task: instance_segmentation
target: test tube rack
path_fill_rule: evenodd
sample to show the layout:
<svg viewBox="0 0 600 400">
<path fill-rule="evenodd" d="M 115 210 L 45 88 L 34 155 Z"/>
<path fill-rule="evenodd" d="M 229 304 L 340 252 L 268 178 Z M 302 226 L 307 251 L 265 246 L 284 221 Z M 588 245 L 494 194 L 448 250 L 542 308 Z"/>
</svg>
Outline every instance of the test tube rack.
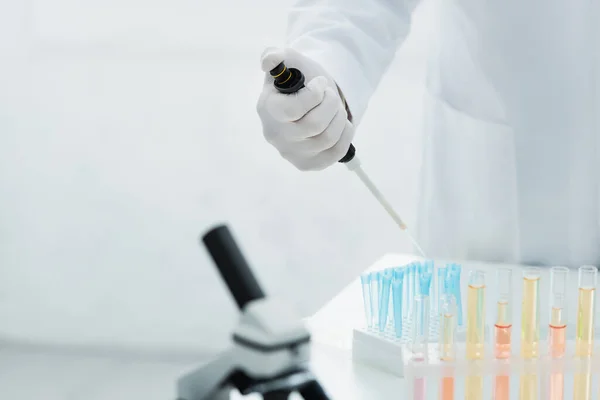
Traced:
<svg viewBox="0 0 600 400">
<path fill-rule="evenodd" d="M 353 331 L 352 346 L 352 356 L 354 361 L 367 365 L 387 373 L 400 377 L 404 376 L 406 367 L 415 356 L 411 347 L 412 342 L 410 338 L 412 327 L 411 321 L 407 320 L 404 325 L 402 338 L 397 338 L 394 331 L 391 327 L 387 327 L 385 331 L 381 332 L 372 328 L 356 328 Z M 430 324 L 430 340 L 436 342 L 439 338 L 439 325 L 437 317 L 435 324 Z M 437 355 L 436 345 L 430 344 L 428 347 L 429 358 L 436 357 Z M 457 340 L 461 342 L 465 342 L 465 331 L 462 329 L 457 332 Z M 489 337 L 489 330 L 486 326 L 486 338 Z"/>
<path fill-rule="evenodd" d="M 405 304 L 412 302 L 414 296 L 419 293 L 419 285 L 415 284 L 418 276 L 404 276 L 403 296 L 404 308 L 411 309 L 411 314 L 403 318 L 401 335 L 397 334 L 394 326 L 393 311 L 387 313 L 388 319 L 385 323 L 385 328 L 381 331 L 377 325 L 357 327 L 353 330 L 352 349 L 353 360 L 359 362 L 400 377 L 404 377 L 404 368 L 415 354 L 412 350 L 412 337 L 415 320 L 411 304 Z M 443 264 L 433 267 L 433 278 L 431 284 L 430 296 L 432 300 L 428 339 L 430 343 L 438 343 L 440 332 L 440 320 L 438 313 L 441 283 L 438 271 L 440 267 L 446 269 L 453 267 L 459 270 L 460 286 L 466 283 L 465 272 L 469 272 L 457 264 Z M 465 341 L 466 334 L 464 322 L 456 331 L 455 339 L 460 342 Z M 412 263 L 401 267 L 408 272 L 412 266 L 412 273 L 416 274 L 420 263 Z M 386 270 L 372 271 L 371 275 L 377 276 Z M 490 334 L 490 330 L 486 325 L 485 330 L 486 339 Z M 414 285 L 411 289 L 408 285 Z"/>
<path fill-rule="evenodd" d="M 399 377 L 404 377 L 405 368 L 415 356 L 411 347 L 412 320 L 405 320 L 403 325 L 402 336 L 398 338 L 393 328 L 389 324 L 383 332 L 373 328 L 362 327 L 354 329 L 352 333 L 352 360 L 364 364 Z M 428 360 L 438 356 L 436 343 L 439 339 L 439 318 L 435 317 L 429 327 L 429 338 L 431 342 L 428 346 Z M 466 331 L 462 328 L 456 332 L 456 342 L 464 342 L 466 337 Z M 490 338 L 490 328 L 486 325 L 485 330 L 486 341 Z"/>
<path fill-rule="evenodd" d="M 412 350 L 412 340 L 411 336 L 414 322 L 412 318 L 403 318 L 402 334 L 398 337 L 393 326 L 393 321 L 388 320 L 383 331 L 379 330 L 377 326 L 369 326 L 365 325 L 353 329 L 352 350 L 353 360 L 399 377 L 417 376 L 419 371 L 429 371 L 439 373 L 444 370 L 456 368 L 460 371 L 463 365 L 486 365 L 491 372 L 505 365 L 509 365 L 517 369 L 523 366 L 532 364 L 523 363 L 517 359 L 506 361 L 495 360 L 490 352 L 489 359 L 482 364 L 462 362 L 455 364 L 441 363 L 437 352 L 440 326 L 437 314 L 437 309 L 433 308 L 429 328 L 429 341 L 427 355 L 423 360 L 415 362 L 415 354 Z M 486 298 L 486 310 L 485 341 L 487 349 L 491 352 L 494 321 L 493 311 L 495 303 L 495 293 L 493 285 L 489 285 L 489 294 Z M 522 291 L 521 285 L 514 284 L 514 310 L 515 320 L 520 318 Z M 464 324 L 456 329 L 455 340 L 458 352 L 463 348 L 466 337 L 466 331 Z M 546 315 L 541 317 L 540 335 L 541 343 L 547 338 L 549 330 Z M 541 299 L 548 297 L 547 276 L 549 271 L 543 271 L 541 290 Z M 519 322 L 515 321 L 513 332 L 513 351 L 519 348 Z M 572 343 L 575 336 L 575 326 L 574 321 L 570 321 L 566 334 L 567 343 Z M 468 273 L 477 268 L 462 268 L 460 286 L 466 287 Z M 571 363 L 564 361 L 554 361 L 546 365 L 559 366 L 576 366 L 575 360 Z M 515 266 L 514 283 L 519 281 L 522 268 Z M 541 356 L 534 364 L 541 368 L 545 356 Z M 465 290 L 461 290 L 463 308 L 466 294 Z M 572 289 L 576 290 L 576 279 L 572 279 Z M 437 299 L 440 293 L 432 293 L 432 298 Z M 600 318 L 596 318 L 596 326 L 598 326 Z M 596 338 L 600 332 L 600 329 L 596 329 Z M 438 285 L 434 285 L 432 289 L 437 290 Z M 597 365 L 598 361 L 593 361 L 592 365 Z M 437 267 L 433 274 L 437 276 Z"/>
</svg>

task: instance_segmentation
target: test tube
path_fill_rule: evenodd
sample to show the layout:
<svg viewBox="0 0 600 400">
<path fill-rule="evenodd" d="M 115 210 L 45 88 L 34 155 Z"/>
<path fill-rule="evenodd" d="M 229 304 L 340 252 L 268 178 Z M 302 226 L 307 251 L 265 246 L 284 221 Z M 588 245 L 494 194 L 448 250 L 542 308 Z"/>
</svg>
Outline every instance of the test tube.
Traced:
<svg viewBox="0 0 600 400">
<path fill-rule="evenodd" d="M 371 272 L 370 281 L 371 308 L 372 312 L 372 327 L 374 328 L 378 326 L 379 311 L 380 295 L 380 284 L 381 280 L 380 278 L 381 274 L 379 271 Z"/>
<path fill-rule="evenodd" d="M 405 269 L 403 268 L 398 268 L 394 270 L 392 284 L 393 309 L 394 321 L 394 329 L 396 338 L 402 338 L 403 320 L 403 289 Z"/>
<path fill-rule="evenodd" d="M 576 345 L 575 356 L 581 359 L 580 370 L 574 377 L 574 394 L 573 398 L 577 400 L 591 400 L 591 377 L 589 361 L 593 348 L 595 291 L 597 280 L 597 268 L 593 266 L 583 266 L 579 268 L 579 287 L 577 317 L 576 334 Z"/>
<path fill-rule="evenodd" d="M 448 279 L 452 279 L 454 283 L 453 285 L 454 291 L 454 295 L 456 299 L 457 305 L 457 322 L 459 327 L 464 325 L 462 304 L 461 283 L 460 285 L 461 279 L 461 266 L 457 264 L 450 264 L 450 275 Z"/>
<path fill-rule="evenodd" d="M 467 299 L 467 321 L 466 344 L 466 357 L 470 360 L 482 359 L 484 355 L 485 310 L 485 275 L 483 271 L 479 270 L 475 270 L 470 272 Z"/>
<path fill-rule="evenodd" d="M 408 318 L 408 314 L 410 313 L 410 309 L 412 301 L 409 295 L 410 287 L 410 265 L 407 265 L 403 267 L 404 269 L 404 284 L 402 288 L 402 318 Z"/>
<path fill-rule="evenodd" d="M 595 291 L 597 280 L 597 268 L 593 266 L 583 266 L 579 268 L 579 286 L 576 333 L 576 350 L 575 352 L 577 357 L 587 357 L 592 356 L 594 328 L 594 319 Z"/>
<path fill-rule="evenodd" d="M 388 302 L 388 308 L 387 319 L 386 330 L 389 328 L 393 330 L 394 328 L 394 324 L 393 293 L 393 278 L 396 268 L 393 267 L 391 268 L 386 269 L 389 270 L 391 275 L 390 280 L 390 292 Z"/>
<path fill-rule="evenodd" d="M 439 349 L 440 359 L 444 361 L 454 361 L 456 354 L 455 343 L 456 321 L 457 318 L 456 313 L 456 301 L 453 295 L 448 294 L 443 296 L 440 312 L 440 326 Z"/>
<path fill-rule="evenodd" d="M 422 265 L 420 268 L 419 281 L 420 293 L 415 298 L 415 312 L 413 326 L 413 353 L 421 355 L 426 354 L 429 334 L 430 310 L 430 289 L 433 270 L 426 265 Z"/>
<path fill-rule="evenodd" d="M 360 277 L 361 285 L 362 289 L 363 301 L 364 310 L 366 323 L 368 328 L 372 328 L 372 313 L 371 302 L 370 287 L 370 283 L 371 275 L 368 273 L 363 273 Z"/>
<path fill-rule="evenodd" d="M 407 316 L 408 314 L 409 319 L 413 317 L 414 302 L 415 292 L 414 293 L 415 285 L 415 266 L 412 262 L 411 264 L 409 264 L 407 269 L 408 273 L 408 292 L 407 290 L 408 298 L 408 311 Z"/>
<path fill-rule="evenodd" d="M 467 298 L 466 344 L 466 356 L 467 360 L 476 360 L 483 359 L 484 355 L 485 312 L 485 275 L 483 271 L 477 270 L 473 270 L 469 276 Z M 465 399 L 470 400 L 483 400 L 483 376 L 479 375 L 468 375 L 466 379 L 466 388 Z M 454 285 L 457 285 L 455 280 Z"/>
<path fill-rule="evenodd" d="M 441 298 L 441 304 L 439 313 L 440 317 L 440 326 L 439 349 L 440 359 L 443 361 L 454 361 L 456 356 L 456 349 L 455 340 L 457 317 L 456 301 L 453 295 L 449 294 L 444 294 Z M 443 376 L 441 380 L 440 395 L 440 400 L 454 400 L 454 376 Z"/>
<path fill-rule="evenodd" d="M 437 310 L 438 316 L 441 312 L 445 294 L 447 269 L 446 267 L 440 267 L 437 271 L 436 281 L 437 303 Z"/>
<path fill-rule="evenodd" d="M 511 353 L 512 310 L 512 270 L 506 268 L 502 268 L 497 271 L 497 283 L 498 291 L 496 321 L 494 328 L 494 354 L 497 359 L 505 359 L 510 357 Z M 500 374 L 495 377 L 494 384 L 494 400 L 510 400 L 510 377 L 505 374 Z"/>
<path fill-rule="evenodd" d="M 419 294 L 421 294 L 421 274 L 423 270 L 424 266 L 423 263 L 415 263 L 415 296 Z"/>
<path fill-rule="evenodd" d="M 522 358 L 527 359 L 537 358 L 539 354 L 540 320 L 540 302 L 539 293 L 540 269 L 536 267 L 526 267 L 523 273 L 523 289 L 521 331 L 521 354 Z"/>
<path fill-rule="evenodd" d="M 390 290 L 392 281 L 393 271 L 388 269 L 381 273 L 381 288 L 379 313 L 378 326 L 380 332 L 384 332 L 387 323 L 388 317 L 389 308 L 390 300 Z"/>
<path fill-rule="evenodd" d="M 567 292 L 569 269 L 564 267 L 552 267 L 550 271 L 551 281 L 551 289 L 548 343 L 550 356 L 555 359 L 561 358 L 565 355 L 566 343 L 566 330 L 568 318 L 567 311 Z M 549 393 L 550 400 L 563 400 L 564 390 L 564 373 L 557 371 L 550 372 Z"/>
<path fill-rule="evenodd" d="M 565 267 L 552 267 L 550 271 L 551 277 L 551 294 L 550 305 L 549 328 L 549 352 L 552 358 L 560 358 L 564 356 L 566 347 L 566 330 L 568 318 L 567 309 L 567 287 L 568 283 L 569 269 Z"/>
<path fill-rule="evenodd" d="M 502 268 L 497 270 L 498 299 L 497 302 L 497 311 L 495 327 L 495 357 L 499 359 L 505 359 L 510 357 L 511 353 L 512 308 L 512 270 L 507 268 Z"/>
</svg>

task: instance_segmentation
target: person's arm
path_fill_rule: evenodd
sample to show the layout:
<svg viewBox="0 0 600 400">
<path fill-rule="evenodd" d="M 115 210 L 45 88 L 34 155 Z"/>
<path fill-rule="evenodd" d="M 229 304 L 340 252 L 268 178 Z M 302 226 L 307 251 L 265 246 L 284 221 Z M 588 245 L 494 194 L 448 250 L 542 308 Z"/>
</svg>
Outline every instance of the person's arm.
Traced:
<svg viewBox="0 0 600 400">
<path fill-rule="evenodd" d="M 287 45 L 319 63 L 336 81 L 352 115 L 352 121 L 356 125 L 360 122 L 371 97 L 392 60 L 397 49 L 409 33 L 412 12 L 419 0 L 297 0 L 289 15 Z"/>
</svg>

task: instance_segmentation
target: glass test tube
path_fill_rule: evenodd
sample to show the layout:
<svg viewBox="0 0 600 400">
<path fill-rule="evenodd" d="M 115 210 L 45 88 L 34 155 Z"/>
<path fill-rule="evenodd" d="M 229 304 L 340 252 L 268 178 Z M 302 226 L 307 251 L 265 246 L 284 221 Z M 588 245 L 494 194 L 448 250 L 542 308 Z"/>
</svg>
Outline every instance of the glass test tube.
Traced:
<svg viewBox="0 0 600 400">
<path fill-rule="evenodd" d="M 449 275 L 447 279 L 453 280 L 453 292 L 456 299 L 457 305 L 457 322 L 458 326 L 462 327 L 464 322 L 463 319 L 462 296 L 461 291 L 461 266 L 457 264 L 450 264 L 449 269 Z"/>
<path fill-rule="evenodd" d="M 408 265 L 401 268 L 404 270 L 403 289 L 403 305 L 402 310 L 403 318 L 407 319 L 409 314 L 410 308 L 410 303 L 411 301 L 409 295 L 410 268 L 410 266 Z"/>
<path fill-rule="evenodd" d="M 442 297 L 442 304 L 440 312 L 440 328 L 439 349 L 440 359 L 444 361 L 453 361 L 456 355 L 455 342 L 457 312 L 456 301 L 452 295 L 449 294 Z"/>
<path fill-rule="evenodd" d="M 429 296 L 419 294 L 414 298 L 415 312 L 413 319 L 413 345 L 412 352 L 418 355 L 424 356 L 427 348 L 427 343 L 429 328 Z"/>
<path fill-rule="evenodd" d="M 594 318 L 595 292 L 597 277 L 597 268 L 593 266 L 583 266 L 579 268 L 579 286 L 576 333 L 576 349 L 575 353 L 577 357 L 587 357 L 592 356 L 594 328 Z"/>
<path fill-rule="evenodd" d="M 436 282 L 437 304 L 436 311 L 438 315 L 441 313 L 442 307 L 442 303 L 444 295 L 445 295 L 446 279 L 447 270 L 446 267 L 440 267 L 437 271 Z"/>
<path fill-rule="evenodd" d="M 484 355 L 485 310 L 485 276 L 484 271 L 476 270 L 470 272 L 467 299 L 467 321 L 466 344 L 466 356 L 468 360 L 482 359 Z"/>
<path fill-rule="evenodd" d="M 393 285 L 393 277 L 395 276 L 395 272 L 398 268 L 390 268 L 391 277 L 390 280 L 390 292 L 388 304 L 388 312 L 387 325 L 386 329 L 389 328 L 392 330 L 394 329 L 394 321 L 395 317 L 394 310 Z"/>
<path fill-rule="evenodd" d="M 394 325 L 394 330 L 396 338 L 402 338 L 403 320 L 403 296 L 404 276 L 405 272 L 404 268 L 399 268 L 394 271 L 393 275 L 392 286 L 392 290 Z"/>
<path fill-rule="evenodd" d="M 381 277 L 381 286 L 379 314 L 378 323 L 378 327 L 380 332 L 384 332 L 385 330 L 388 319 L 388 315 L 390 304 L 390 291 L 392 278 L 393 274 L 392 270 L 389 269 L 382 272 Z"/>
<path fill-rule="evenodd" d="M 565 355 L 566 345 L 566 334 L 568 317 L 567 310 L 567 292 L 569 269 L 564 267 L 552 267 L 550 271 L 551 281 L 551 290 L 549 324 L 549 335 L 548 339 L 549 353 L 552 358 L 557 359 L 561 358 Z M 564 392 L 564 375 L 562 372 L 554 371 L 550 374 L 549 381 L 549 395 L 550 400 L 563 400 Z"/>
<path fill-rule="evenodd" d="M 497 288 L 496 321 L 494 327 L 494 356 L 498 359 L 506 359 L 510 357 L 511 353 L 512 310 L 512 270 L 507 268 L 502 268 L 497 270 Z M 510 376 L 501 374 L 494 377 L 494 400 L 510 400 Z"/>
<path fill-rule="evenodd" d="M 408 267 L 408 292 L 407 290 L 408 296 L 408 311 L 407 316 L 408 314 L 409 319 L 413 317 L 414 302 L 415 292 L 414 293 L 415 285 L 415 265 L 411 263 Z"/>
<path fill-rule="evenodd" d="M 428 342 L 430 321 L 430 295 L 431 281 L 433 273 L 433 267 L 429 264 L 420 264 L 419 283 L 420 292 L 415 298 L 415 312 L 413 321 L 413 352 L 417 354 L 426 354 Z"/>
<path fill-rule="evenodd" d="M 587 359 L 581 361 L 583 364 L 581 369 L 586 371 L 581 371 L 575 374 L 574 381 L 574 394 L 573 398 L 576 400 L 591 400 L 591 377 L 590 368 L 588 360 L 592 355 L 593 349 L 593 345 L 595 306 L 595 292 L 597 277 L 597 268 L 593 266 L 583 266 L 579 268 L 579 286 L 577 315 L 576 336 L 576 343 L 575 356 L 581 359 Z"/>
<path fill-rule="evenodd" d="M 552 358 L 560 358 L 564 356 L 566 347 L 566 330 L 568 318 L 567 309 L 567 287 L 568 283 L 569 269 L 565 267 L 552 267 L 550 271 L 551 277 L 551 294 L 550 305 L 549 328 L 549 352 Z"/>
<path fill-rule="evenodd" d="M 476 360 L 483 359 L 484 355 L 485 310 L 485 275 L 483 271 L 477 270 L 470 272 L 469 279 L 467 297 L 466 346 L 466 358 L 469 360 Z M 479 400 L 483 398 L 483 376 L 479 375 L 469 375 L 466 379 L 466 394 L 465 398 L 468 400 Z"/>
<path fill-rule="evenodd" d="M 378 326 L 379 309 L 380 295 L 380 285 L 381 281 L 380 277 L 381 273 L 377 271 L 371 273 L 370 284 L 371 305 L 372 315 L 372 327 L 375 328 Z"/>
<path fill-rule="evenodd" d="M 421 293 L 420 288 L 420 275 L 422 271 L 423 265 L 422 263 L 414 263 L 415 272 L 414 285 L 414 294 L 415 296 Z"/>
<path fill-rule="evenodd" d="M 437 290 L 438 296 L 437 300 L 438 304 L 437 309 L 437 313 L 439 317 L 439 330 L 440 334 L 439 341 L 439 349 L 440 359 L 444 361 L 455 361 L 456 353 L 455 337 L 457 324 L 457 307 L 455 298 L 447 289 L 447 267 L 440 267 L 437 272 Z M 440 396 L 440 400 L 454 400 L 454 376 L 446 376 L 441 378 Z"/>
<path fill-rule="evenodd" d="M 526 359 L 538 358 L 539 354 L 540 322 L 540 302 L 539 293 L 540 269 L 536 267 L 526 267 L 523 273 L 523 291 L 521 329 L 521 356 Z"/>
<path fill-rule="evenodd" d="M 500 268 L 497 272 L 498 295 L 496 321 L 494 329 L 495 343 L 494 350 L 496 358 L 501 359 L 509 358 L 511 354 L 511 341 L 512 319 L 512 301 L 511 299 L 513 295 L 512 290 L 512 270 L 507 268 Z"/>
<path fill-rule="evenodd" d="M 365 315 L 366 324 L 369 329 L 373 326 L 372 317 L 371 301 L 370 288 L 370 279 L 371 277 L 369 273 L 365 273 L 360 276 L 362 290 L 364 311 Z"/>
</svg>

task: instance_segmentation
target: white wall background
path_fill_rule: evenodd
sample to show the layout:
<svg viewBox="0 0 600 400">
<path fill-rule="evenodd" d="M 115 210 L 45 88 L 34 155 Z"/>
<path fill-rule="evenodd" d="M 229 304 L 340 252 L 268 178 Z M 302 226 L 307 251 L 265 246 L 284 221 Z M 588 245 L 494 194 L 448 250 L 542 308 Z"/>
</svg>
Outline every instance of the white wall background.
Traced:
<svg viewBox="0 0 600 400">
<path fill-rule="evenodd" d="M 409 252 L 410 245 L 355 177 L 339 166 L 320 173 L 295 172 L 263 139 L 255 105 L 262 81 L 258 57 L 265 46 L 281 44 L 289 1 L 199 0 L 0 0 L 0 337 L 55 344 L 117 346 L 151 350 L 213 351 L 223 345 L 237 315 L 233 303 L 196 238 L 215 222 L 228 221 L 269 295 L 281 295 L 308 316 L 384 252 Z M 427 5 L 416 12 L 414 29 L 372 102 L 355 141 L 366 169 L 410 223 L 415 219 L 415 197 L 420 156 L 419 133 L 422 87 L 430 16 Z"/>
</svg>

